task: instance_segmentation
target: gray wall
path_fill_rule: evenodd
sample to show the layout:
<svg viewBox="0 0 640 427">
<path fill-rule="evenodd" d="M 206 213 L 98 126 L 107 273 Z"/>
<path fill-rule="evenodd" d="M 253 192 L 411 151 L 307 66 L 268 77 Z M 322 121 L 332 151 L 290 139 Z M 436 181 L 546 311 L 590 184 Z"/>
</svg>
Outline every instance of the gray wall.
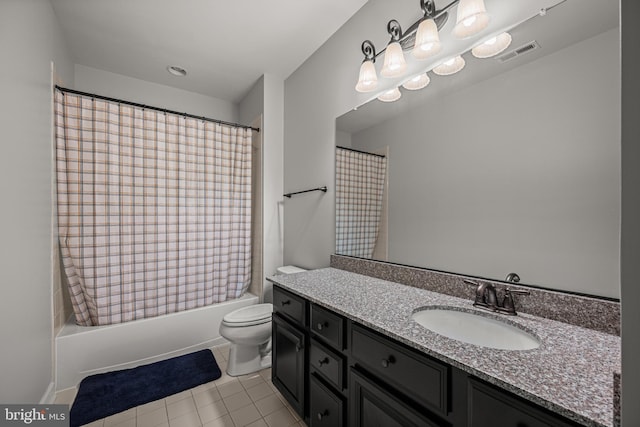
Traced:
<svg viewBox="0 0 640 427">
<path fill-rule="evenodd" d="M 637 400 L 640 395 L 640 372 L 638 365 L 640 358 L 640 334 L 638 330 L 640 323 L 640 312 L 638 305 L 640 298 L 640 265 L 639 261 L 640 251 L 640 192 L 638 188 L 640 181 L 640 144 L 640 122 L 639 118 L 640 106 L 640 51 L 637 44 L 640 39 L 640 28 L 637 24 L 640 19 L 640 3 L 636 0 L 621 0 L 622 20 L 622 179 L 621 275 L 622 317 L 622 427 L 634 427 L 640 425 L 640 407 Z"/>
<path fill-rule="evenodd" d="M 389 175 L 390 184 L 389 247 L 391 261 L 498 279 L 515 270 L 525 283 L 617 298 L 619 294 L 620 154 L 620 114 L 619 29 L 614 29 L 441 98 L 437 97 L 406 115 L 383 122 L 352 136 L 353 148 L 371 152 L 390 145 Z M 597 61 L 593 61 L 593 52 L 599 52 Z"/>
<path fill-rule="evenodd" d="M 2 272 L 0 306 L 0 403 L 37 403 L 49 392 L 52 380 L 52 272 L 51 250 L 52 230 L 52 96 L 51 61 L 55 62 L 57 72 L 63 83 L 73 84 L 73 67 L 63 42 L 59 26 L 49 0 L 3 0 L 0 4 L 0 51 L 3 55 L 3 66 L 0 70 L 0 91 L 3 95 L 3 101 L 0 105 L 1 150 L 0 161 L 0 196 L 2 200 L 1 223 L 0 268 Z"/>
<path fill-rule="evenodd" d="M 326 193 L 316 192 L 285 199 L 284 248 L 284 260 L 286 264 L 292 264 L 307 268 L 317 268 L 329 265 L 329 255 L 335 251 L 334 221 L 334 187 L 335 119 L 360 103 L 362 99 L 354 89 L 361 60 L 360 46 L 363 40 L 371 37 L 375 23 L 386 23 L 390 16 L 401 19 L 415 15 L 416 2 L 406 2 L 401 3 L 382 0 L 371 0 L 285 81 L 284 146 L 284 192 L 299 191 L 326 185 L 330 191 Z M 381 38 L 372 40 L 377 46 L 383 46 L 387 38 L 384 31 L 379 31 Z"/>
<path fill-rule="evenodd" d="M 197 115 L 233 122 L 238 122 L 238 106 L 231 102 L 196 93 L 97 69 L 75 64 L 75 89 L 87 92 L 167 109 Z"/>
</svg>

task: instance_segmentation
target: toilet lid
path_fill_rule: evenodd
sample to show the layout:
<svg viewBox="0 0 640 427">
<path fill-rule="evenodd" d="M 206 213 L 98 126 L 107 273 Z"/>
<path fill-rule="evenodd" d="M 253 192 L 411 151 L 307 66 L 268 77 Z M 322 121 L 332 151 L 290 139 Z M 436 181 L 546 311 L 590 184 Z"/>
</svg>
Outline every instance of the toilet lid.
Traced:
<svg viewBox="0 0 640 427">
<path fill-rule="evenodd" d="M 270 321 L 273 310 L 273 305 L 269 302 L 264 304 L 258 304 L 245 307 L 242 308 L 229 313 L 223 317 L 223 322 L 239 326 L 240 324 L 247 325 L 263 323 Z"/>
</svg>

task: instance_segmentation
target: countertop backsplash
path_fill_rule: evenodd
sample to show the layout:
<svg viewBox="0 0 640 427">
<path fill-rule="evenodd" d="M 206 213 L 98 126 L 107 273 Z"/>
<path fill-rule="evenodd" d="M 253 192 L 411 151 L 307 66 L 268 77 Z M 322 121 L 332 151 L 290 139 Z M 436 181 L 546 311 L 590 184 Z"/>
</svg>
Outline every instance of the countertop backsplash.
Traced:
<svg viewBox="0 0 640 427">
<path fill-rule="evenodd" d="M 620 335 L 620 303 L 615 301 L 538 288 L 481 279 L 473 277 L 442 272 L 421 268 L 338 255 L 331 255 L 330 267 L 368 276 L 394 282 L 451 296 L 473 300 L 475 296 L 475 289 L 462 281 L 466 279 L 495 284 L 499 296 L 505 287 L 525 289 L 530 291 L 531 295 L 515 297 L 517 311 L 614 335 Z"/>
</svg>

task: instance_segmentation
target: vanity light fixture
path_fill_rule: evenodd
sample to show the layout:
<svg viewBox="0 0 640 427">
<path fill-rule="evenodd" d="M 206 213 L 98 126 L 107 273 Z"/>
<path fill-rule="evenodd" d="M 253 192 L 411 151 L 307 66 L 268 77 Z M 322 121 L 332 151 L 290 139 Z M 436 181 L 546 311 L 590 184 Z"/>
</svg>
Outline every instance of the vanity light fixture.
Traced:
<svg viewBox="0 0 640 427">
<path fill-rule="evenodd" d="M 359 79 L 356 85 L 357 92 L 370 92 L 377 89 L 377 76 L 375 72 L 375 62 L 377 57 L 384 53 L 384 63 L 380 73 L 383 77 L 392 78 L 401 76 L 405 73 L 407 66 L 404 56 L 403 51 L 413 49 L 413 56 L 420 59 L 425 59 L 441 50 L 438 32 L 448 20 L 448 10 L 457 4 L 461 0 L 453 0 L 450 4 L 440 11 L 436 10 L 434 0 L 419 0 L 424 15 L 404 32 L 397 20 L 390 20 L 387 25 L 387 31 L 391 37 L 387 47 L 380 52 L 376 52 L 375 47 L 371 41 L 365 40 L 361 46 L 364 59 L 360 69 Z M 436 30 L 432 29 L 434 25 Z"/>
<path fill-rule="evenodd" d="M 438 31 L 438 26 L 432 17 L 435 12 L 435 4 L 432 2 L 427 2 L 421 1 L 421 7 L 425 16 L 420 23 L 416 31 L 414 47 L 412 51 L 413 56 L 417 59 L 422 60 L 426 59 L 440 52 L 441 48 L 441 44 Z"/>
<path fill-rule="evenodd" d="M 439 53 L 442 49 L 439 32 L 447 22 L 450 10 L 457 5 L 457 20 L 452 34 L 458 38 L 467 38 L 475 35 L 486 28 L 489 22 L 489 18 L 483 0 L 453 0 L 441 10 L 436 10 L 435 0 L 419 0 L 423 16 L 411 25 L 404 33 L 399 22 L 392 19 L 387 23 L 387 31 L 391 37 L 386 47 L 381 52 L 377 52 L 371 40 L 365 40 L 361 47 L 364 58 L 360 68 L 359 78 L 355 87 L 356 91 L 365 93 L 375 91 L 378 87 L 378 77 L 376 73 L 375 61 L 378 56 L 385 55 L 380 75 L 386 78 L 397 78 L 403 76 L 408 67 L 402 50 L 411 50 L 413 58 L 417 60 L 425 60 Z M 451 75 L 461 70 L 465 65 L 464 59 L 458 55 L 434 68 L 435 73 L 441 75 Z M 425 74 L 418 83 L 411 79 L 404 82 L 403 87 L 413 90 L 426 86 L 429 82 L 429 77 Z M 401 95 L 397 88 L 382 94 L 379 98 L 387 102 L 398 99 Z M 501 44 L 501 39 L 496 38 L 496 44 Z"/>
<path fill-rule="evenodd" d="M 466 63 L 462 56 L 459 55 L 449 59 L 436 66 L 433 70 L 434 73 L 441 76 L 446 76 L 454 74 L 458 72 L 463 69 Z"/>
<path fill-rule="evenodd" d="M 397 87 L 390 90 L 384 92 L 380 95 L 379 95 L 377 99 L 383 102 L 393 102 L 401 98 L 401 93 L 400 91 Z"/>
<path fill-rule="evenodd" d="M 364 59 L 360 69 L 359 78 L 358 82 L 355 88 L 357 92 L 369 92 L 375 90 L 377 87 L 378 81 L 374 63 L 376 55 L 374 45 L 369 41 L 367 40 L 362 43 L 362 50 L 365 55 L 365 59 Z"/>
<path fill-rule="evenodd" d="M 406 70 L 407 66 L 402 49 L 399 41 L 402 36 L 402 31 L 399 23 L 395 20 L 390 20 L 387 26 L 387 32 L 391 35 L 391 39 L 385 50 L 383 67 L 380 73 L 384 77 L 390 78 L 402 76 Z"/>
<path fill-rule="evenodd" d="M 465 39 L 477 34 L 486 28 L 489 22 L 489 16 L 486 11 L 484 0 L 460 0 L 458 4 L 456 25 L 453 30 L 453 35 L 460 39 Z"/>
<path fill-rule="evenodd" d="M 504 32 L 496 36 L 489 38 L 479 45 L 473 48 L 471 52 L 477 58 L 489 58 L 494 56 L 502 52 L 511 44 L 512 38 L 508 32 Z"/>
<path fill-rule="evenodd" d="M 430 83 L 430 79 L 427 73 L 422 73 L 410 79 L 401 85 L 406 89 L 411 90 L 419 90 L 424 88 Z"/>
</svg>

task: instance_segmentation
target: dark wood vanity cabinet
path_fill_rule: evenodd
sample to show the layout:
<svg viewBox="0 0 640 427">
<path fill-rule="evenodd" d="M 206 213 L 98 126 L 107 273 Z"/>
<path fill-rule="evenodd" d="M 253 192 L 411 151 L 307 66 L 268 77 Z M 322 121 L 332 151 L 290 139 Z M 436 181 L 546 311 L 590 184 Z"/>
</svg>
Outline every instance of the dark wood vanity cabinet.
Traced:
<svg viewBox="0 0 640 427">
<path fill-rule="evenodd" d="M 308 364 L 307 359 L 308 335 L 305 329 L 306 309 L 307 302 L 303 299 L 288 292 L 274 288 L 274 313 L 272 317 L 272 381 L 291 406 L 303 418 L 305 413 Z"/>
<path fill-rule="evenodd" d="M 580 426 L 551 412 L 491 385 L 471 377 L 468 380 L 469 420 L 468 427 L 575 427 Z"/>
<path fill-rule="evenodd" d="M 276 285 L 274 289 L 273 346 L 272 380 L 274 384 L 309 427 L 397 427 L 415 426 L 438 427 L 574 427 L 579 425 L 556 414 L 418 351 L 285 290 Z"/>
</svg>

